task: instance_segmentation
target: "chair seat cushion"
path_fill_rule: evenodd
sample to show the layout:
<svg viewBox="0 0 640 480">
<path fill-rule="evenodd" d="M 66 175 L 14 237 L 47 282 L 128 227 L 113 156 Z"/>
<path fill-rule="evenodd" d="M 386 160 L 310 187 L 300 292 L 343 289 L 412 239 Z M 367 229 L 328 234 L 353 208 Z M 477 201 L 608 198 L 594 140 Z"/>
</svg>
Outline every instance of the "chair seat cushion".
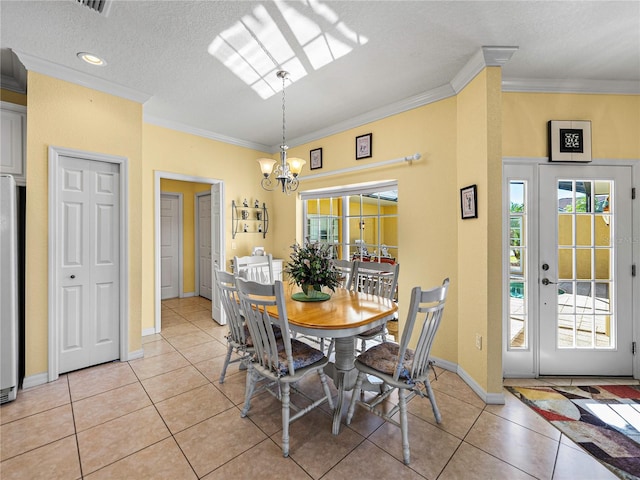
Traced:
<svg viewBox="0 0 640 480">
<path fill-rule="evenodd" d="M 370 329 L 357 335 L 358 338 L 363 338 L 367 339 L 380 335 L 385 332 L 386 325 L 383 324 L 383 325 Z"/>
<path fill-rule="evenodd" d="M 291 343 L 293 362 L 293 366 L 295 370 L 299 370 L 314 364 L 325 358 L 326 358 L 323 352 L 310 346 L 303 342 L 293 339 L 292 338 Z M 281 375 L 285 375 L 289 374 L 289 371 L 286 353 L 283 342 L 278 339 L 278 363 L 277 372 Z"/>
<path fill-rule="evenodd" d="M 245 342 L 245 346 L 248 348 L 253 348 L 254 344 L 250 334 L 248 326 L 244 323 L 243 330 L 244 328 Z M 282 337 L 282 333 L 280 328 L 274 325 L 273 329 L 275 338 L 278 339 Z"/>
<path fill-rule="evenodd" d="M 398 344 L 391 342 L 385 342 L 368 349 L 356 358 L 361 363 L 386 375 L 393 376 L 400 347 Z M 407 348 L 400 370 L 399 379 L 407 381 L 407 383 L 412 383 L 410 378 L 414 355 L 414 350 Z"/>
</svg>

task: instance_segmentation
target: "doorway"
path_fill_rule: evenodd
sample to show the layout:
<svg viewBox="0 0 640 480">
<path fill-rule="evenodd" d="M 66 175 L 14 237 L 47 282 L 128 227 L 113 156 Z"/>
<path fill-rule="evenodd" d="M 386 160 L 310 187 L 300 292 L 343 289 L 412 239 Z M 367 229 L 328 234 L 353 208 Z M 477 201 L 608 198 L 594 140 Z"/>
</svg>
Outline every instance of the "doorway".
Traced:
<svg viewBox="0 0 640 480">
<path fill-rule="evenodd" d="M 49 154 L 49 298 L 49 382 L 57 379 L 59 374 L 118 359 L 128 360 L 128 276 L 127 249 L 128 241 L 127 162 L 125 158 L 54 147 L 49 147 Z"/>
<path fill-rule="evenodd" d="M 631 376 L 634 372 L 635 329 L 633 324 L 634 290 L 632 267 L 634 262 L 633 239 L 633 214 L 631 196 L 634 167 L 619 162 L 603 165 L 528 163 L 504 165 L 505 245 L 505 259 L 503 273 L 505 294 L 503 367 L 505 377 L 559 375 Z"/>
<path fill-rule="evenodd" d="M 225 251 L 224 226 L 224 185 L 221 180 L 173 173 L 169 172 L 155 171 L 154 176 L 154 204 L 155 230 L 154 234 L 155 242 L 155 259 L 154 263 L 155 273 L 154 301 L 155 305 L 154 328 L 144 330 L 144 335 L 160 333 L 162 328 L 161 321 L 161 287 L 162 283 L 160 263 L 161 241 L 160 219 L 161 211 L 161 179 L 204 184 L 210 185 L 211 207 L 211 270 L 212 272 L 215 264 L 224 265 L 225 261 L 224 255 Z M 213 288 L 212 318 L 217 320 L 221 318 L 221 307 L 219 298 L 216 298 L 216 292 Z"/>
</svg>

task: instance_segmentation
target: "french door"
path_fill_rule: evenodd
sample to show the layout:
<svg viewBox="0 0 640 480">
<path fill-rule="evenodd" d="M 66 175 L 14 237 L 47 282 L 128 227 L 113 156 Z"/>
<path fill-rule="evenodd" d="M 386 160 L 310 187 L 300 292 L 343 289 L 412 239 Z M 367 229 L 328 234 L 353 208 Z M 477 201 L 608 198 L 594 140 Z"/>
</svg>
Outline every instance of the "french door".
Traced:
<svg viewBox="0 0 640 480">
<path fill-rule="evenodd" d="M 538 260 L 539 314 L 539 375 L 632 375 L 632 254 L 631 167 L 620 166 L 542 165 L 539 170 L 539 252 Z"/>
</svg>

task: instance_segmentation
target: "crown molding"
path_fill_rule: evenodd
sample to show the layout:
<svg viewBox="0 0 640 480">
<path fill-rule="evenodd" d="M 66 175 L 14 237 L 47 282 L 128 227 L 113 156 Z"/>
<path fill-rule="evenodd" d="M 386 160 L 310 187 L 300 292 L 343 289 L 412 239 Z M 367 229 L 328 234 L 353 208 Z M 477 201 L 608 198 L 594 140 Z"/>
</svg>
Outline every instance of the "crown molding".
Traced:
<svg viewBox="0 0 640 480">
<path fill-rule="evenodd" d="M 600 80 L 592 80 L 566 79 L 562 80 L 552 79 L 535 79 L 515 78 L 507 79 L 503 78 L 502 85 L 502 91 L 507 92 L 570 93 L 599 94 L 612 94 L 635 95 L 640 94 L 640 82 L 634 81 Z"/>
<path fill-rule="evenodd" d="M 38 57 L 33 56 L 17 50 L 13 50 L 27 70 L 43 74 L 89 88 L 124 98 L 139 103 L 144 104 L 152 95 L 142 92 L 102 79 L 93 76 L 49 61 Z"/>
<path fill-rule="evenodd" d="M 150 124 L 190 134 L 225 143 L 260 151 L 261 152 L 267 152 L 272 154 L 280 150 L 279 145 L 275 151 L 269 146 L 254 142 L 247 141 L 219 134 L 203 129 L 195 127 L 179 122 L 150 115 L 143 113 L 143 121 Z"/>
<path fill-rule="evenodd" d="M 442 100 L 455 95 L 451 85 L 447 84 L 428 91 L 370 111 L 334 125 L 287 141 L 289 146 L 295 146 L 307 143 L 376 121 L 394 115 L 435 102 Z M 270 147 L 275 151 L 279 151 L 279 145 Z"/>
<path fill-rule="evenodd" d="M 515 46 L 482 46 L 471 58 L 454 77 L 450 82 L 451 85 L 456 94 L 463 90 L 466 85 L 479 73 L 487 67 L 494 66 L 502 66 L 508 62 L 519 47 Z"/>
<path fill-rule="evenodd" d="M 0 87 L 7 90 L 15 92 L 21 94 L 26 94 L 26 82 L 22 82 L 14 77 L 6 75 L 0 75 Z"/>
</svg>

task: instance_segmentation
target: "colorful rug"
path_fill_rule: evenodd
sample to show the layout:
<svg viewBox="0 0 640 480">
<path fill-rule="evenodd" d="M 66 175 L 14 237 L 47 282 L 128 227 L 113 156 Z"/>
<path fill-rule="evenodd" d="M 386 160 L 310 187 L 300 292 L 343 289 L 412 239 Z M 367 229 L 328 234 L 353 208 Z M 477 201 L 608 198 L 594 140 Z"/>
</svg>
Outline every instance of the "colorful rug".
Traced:
<svg viewBox="0 0 640 480">
<path fill-rule="evenodd" d="M 568 437 L 587 451 L 622 479 L 636 480 L 640 479 L 640 385 L 602 385 L 597 386 L 516 387 L 507 387 L 514 395 L 552 424 Z"/>
</svg>

